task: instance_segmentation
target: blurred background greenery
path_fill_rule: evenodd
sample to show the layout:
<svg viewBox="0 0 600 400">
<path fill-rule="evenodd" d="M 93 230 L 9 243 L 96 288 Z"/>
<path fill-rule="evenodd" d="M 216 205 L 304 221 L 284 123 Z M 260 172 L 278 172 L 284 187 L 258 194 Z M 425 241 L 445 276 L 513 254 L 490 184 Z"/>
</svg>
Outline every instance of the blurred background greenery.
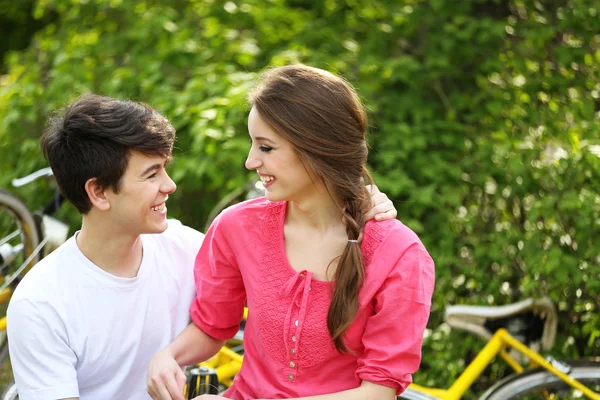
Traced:
<svg viewBox="0 0 600 400">
<path fill-rule="evenodd" d="M 414 379 L 420 383 L 444 386 L 456 376 L 480 347 L 478 340 L 450 330 L 441 321 L 446 303 L 500 305 L 530 297 L 549 296 L 559 310 L 558 340 L 552 352 L 557 358 L 600 355 L 600 247 L 597 242 L 600 231 L 600 5 L 597 0 L 245 0 L 230 1 L 208 0 L 0 0 L 2 40 L 0 44 L 0 187 L 10 188 L 10 180 L 46 166 L 37 143 L 48 115 L 83 93 L 92 92 L 147 102 L 169 117 L 178 131 L 175 158 L 170 171 L 179 188 L 170 201 L 171 215 L 203 231 L 212 208 L 226 196 L 243 199 L 242 189 L 255 178 L 243 165 L 248 146 L 245 96 L 257 74 L 266 67 L 300 62 L 340 73 L 353 83 L 369 109 L 371 153 L 369 163 L 378 186 L 393 199 L 402 221 L 418 233 L 437 263 L 437 280 L 432 313 L 425 340 L 422 367 Z M 49 182 L 39 182 L 14 191 L 35 209 L 50 197 Z M 481 381 L 482 387 L 506 372 L 500 362 Z M 73 207 L 63 207 L 62 216 L 75 228 L 80 221 Z M 402 334 L 401 326 L 389 334 Z"/>
</svg>

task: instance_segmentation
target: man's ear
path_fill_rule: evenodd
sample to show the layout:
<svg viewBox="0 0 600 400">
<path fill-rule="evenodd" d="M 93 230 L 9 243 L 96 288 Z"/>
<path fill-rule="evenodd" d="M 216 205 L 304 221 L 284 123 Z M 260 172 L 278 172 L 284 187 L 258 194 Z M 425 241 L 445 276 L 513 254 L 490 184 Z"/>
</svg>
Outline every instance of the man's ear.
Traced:
<svg viewBox="0 0 600 400">
<path fill-rule="evenodd" d="M 99 185 L 96 178 L 91 178 L 86 181 L 84 186 L 89 199 L 93 206 L 97 208 L 102 211 L 106 211 L 110 209 L 110 203 L 108 197 L 106 196 L 105 189 Z"/>
</svg>

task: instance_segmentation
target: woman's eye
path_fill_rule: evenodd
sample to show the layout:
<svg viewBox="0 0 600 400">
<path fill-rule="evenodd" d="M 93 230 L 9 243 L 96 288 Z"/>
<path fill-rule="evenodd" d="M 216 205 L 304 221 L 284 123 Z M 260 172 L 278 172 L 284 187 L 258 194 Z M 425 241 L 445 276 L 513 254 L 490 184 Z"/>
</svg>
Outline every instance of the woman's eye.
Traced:
<svg viewBox="0 0 600 400">
<path fill-rule="evenodd" d="M 259 147 L 260 151 L 267 153 L 271 151 L 273 149 L 270 147 L 265 146 L 261 146 Z"/>
<path fill-rule="evenodd" d="M 157 174 L 155 173 L 154 173 L 149 176 L 147 177 L 150 179 L 155 178 Z"/>
</svg>

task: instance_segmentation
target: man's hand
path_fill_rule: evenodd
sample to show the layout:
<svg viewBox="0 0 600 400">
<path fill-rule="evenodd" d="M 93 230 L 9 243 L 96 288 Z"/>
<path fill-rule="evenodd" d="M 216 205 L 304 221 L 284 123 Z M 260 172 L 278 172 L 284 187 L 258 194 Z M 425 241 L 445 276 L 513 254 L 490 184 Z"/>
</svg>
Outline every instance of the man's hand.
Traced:
<svg viewBox="0 0 600 400">
<path fill-rule="evenodd" d="M 397 212 L 391 200 L 389 200 L 386 194 L 379 191 L 376 185 L 367 185 L 366 187 L 368 191 L 371 195 L 371 203 L 373 207 L 365 213 L 365 222 L 371 219 L 375 219 L 377 221 L 381 221 L 396 218 Z"/>
<path fill-rule="evenodd" d="M 186 382 L 186 377 L 181 368 L 177 363 L 174 358 L 168 347 L 155 354 L 149 364 L 147 380 L 147 392 L 153 400 L 185 400 L 183 395 Z"/>
</svg>

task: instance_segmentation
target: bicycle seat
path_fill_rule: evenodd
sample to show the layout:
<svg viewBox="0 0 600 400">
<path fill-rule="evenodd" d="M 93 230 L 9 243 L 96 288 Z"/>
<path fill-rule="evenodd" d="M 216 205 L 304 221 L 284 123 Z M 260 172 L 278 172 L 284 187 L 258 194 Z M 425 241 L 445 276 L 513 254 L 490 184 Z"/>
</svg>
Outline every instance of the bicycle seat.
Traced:
<svg viewBox="0 0 600 400">
<path fill-rule="evenodd" d="M 557 316 L 555 308 L 552 302 L 546 298 L 536 300 L 531 298 L 516 303 L 500 306 L 479 306 L 457 305 L 447 306 L 445 313 L 445 320 L 451 327 L 468 331 L 487 340 L 500 328 L 504 328 L 513 336 L 528 346 L 537 342 L 541 342 L 541 347 L 545 350 L 550 350 L 555 340 L 557 325 Z"/>
</svg>

